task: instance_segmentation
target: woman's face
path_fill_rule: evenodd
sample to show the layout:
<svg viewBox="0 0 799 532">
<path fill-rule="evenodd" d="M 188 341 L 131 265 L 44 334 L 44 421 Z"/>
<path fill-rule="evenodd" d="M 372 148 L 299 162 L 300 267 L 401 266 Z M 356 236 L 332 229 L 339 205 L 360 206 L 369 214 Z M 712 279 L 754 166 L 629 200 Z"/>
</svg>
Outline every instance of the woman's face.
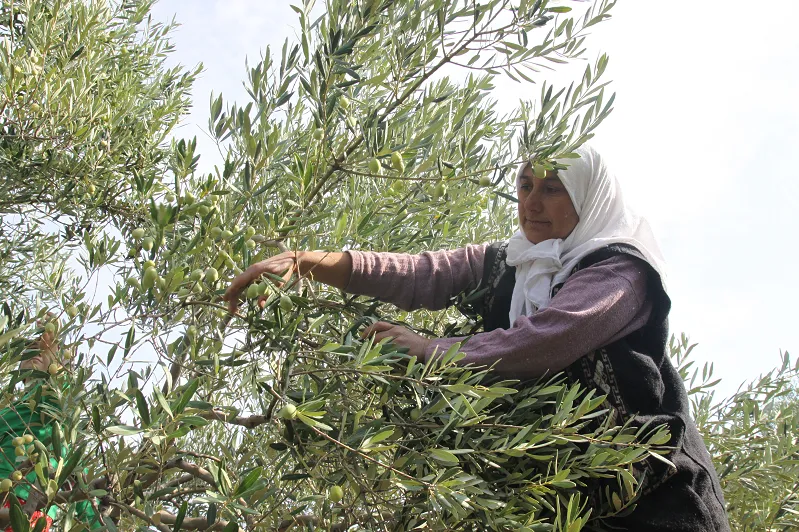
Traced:
<svg viewBox="0 0 799 532">
<path fill-rule="evenodd" d="M 565 239 L 576 228 L 579 218 L 565 187 L 553 172 L 549 171 L 544 179 L 534 177 L 531 166 L 527 165 L 517 183 L 517 190 L 519 217 L 519 223 L 526 237 L 531 243 L 536 244 L 549 239 Z"/>
<path fill-rule="evenodd" d="M 32 370 L 47 371 L 51 363 L 55 362 L 55 354 L 58 349 L 55 339 L 55 335 L 52 333 L 44 332 L 38 341 L 32 342 L 30 349 L 39 351 L 34 356 L 21 362 L 19 366 L 19 370 Z"/>
</svg>

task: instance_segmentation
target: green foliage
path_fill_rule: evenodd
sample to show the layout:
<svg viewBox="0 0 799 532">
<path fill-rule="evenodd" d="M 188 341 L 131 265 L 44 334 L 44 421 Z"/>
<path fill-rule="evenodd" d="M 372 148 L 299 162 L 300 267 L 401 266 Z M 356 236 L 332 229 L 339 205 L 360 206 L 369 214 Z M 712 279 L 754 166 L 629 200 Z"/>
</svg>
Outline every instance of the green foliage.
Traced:
<svg viewBox="0 0 799 532">
<path fill-rule="evenodd" d="M 2 230 L 0 289 L 20 304 L 29 293 L 25 282 L 35 281 L 36 290 L 58 291 L 67 281 L 54 272 L 62 268 L 64 247 L 85 246 L 92 269 L 115 257 L 118 245 L 100 233 L 103 229 L 130 224 L 146 215 L 144 209 L 165 170 L 165 138 L 189 104 L 188 89 L 196 73 L 164 68 L 163 61 L 171 46 L 164 37 L 171 27 L 152 23 L 147 17 L 152 1 L 120 3 L 63 1 L 13 1 L 3 1 L 0 19 L 0 174 Z M 27 273 L 32 265 L 39 270 L 33 278 Z"/>
<path fill-rule="evenodd" d="M 297 279 L 280 290 L 268 278 L 250 288 L 247 302 L 231 317 L 220 297 L 237 272 L 279 250 L 320 248 L 419 251 L 505 238 L 513 232 L 512 168 L 526 157 L 545 167 L 586 141 L 612 108 L 613 97 L 604 98 L 606 56 L 587 66 L 579 82 L 561 90 L 548 85 L 539 72 L 583 55 L 586 30 L 608 18 L 613 2 L 597 1 L 577 18 L 565 7 L 548 1 L 331 0 L 319 20 L 310 20 L 312 1 L 297 7 L 299 38 L 247 68 L 245 85 L 252 100 L 242 105 L 211 96 L 209 130 L 226 155 L 222 166 L 202 172 L 195 140 L 164 141 L 186 107 L 189 87 L 197 71 L 164 68 L 169 29 L 148 20 L 149 1 L 119 3 L 31 0 L 2 4 L 0 163 L 3 177 L 0 291 L 5 302 L 0 327 L 2 407 L 14 406 L 14 388 L 24 376 L 50 379 L 51 401 L 43 407 L 57 421 L 61 464 L 41 487 L 61 509 L 64 530 L 81 520 L 70 502 L 100 496 L 107 528 L 177 530 L 284 530 L 296 524 L 337 531 L 354 524 L 367 531 L 394 522 L 395 529 L 528 530 L 576 531 L 595 528 L 602 517 L 631 510 L 637 495 L 636 462 L 656 459 L 668 435 L 654 426 L 646 432 L 608 425 L 601 397 L 593 397 L 555 377 L 535 383 L 496 382 L 484 369 L 456 367 L 457 351 L 433 364 L 421 364 L 391 345 L 361 342 L 359 328 L 375 319 L 390 319 L 438 337 L 471 330 L 476 325 L 450 311 L 408 313 Z M 28 342 L 42 333 L 32 323 L 48 307 L 60 317 L 58 358 L 67 366 L 59 375 L 18 372 L 17 362 L 32 355 Z M 497 116 L 491 94 L 496 76 L 541 83 L 540 97 L 511 116 Z M 724 467 L 748 456 L 725 439 L 728 410 L 706 406 L 700 424 Z M 731 470 L 722 474 L 731 495 L 744 477 L 759 485 L 760 465 L 746 471 Z M 776 485 L 787 502 L 768 514 L 775 525 L 791 518 L 796 498 Z M 766 447 L 787 469 L 790 437 Z M 787 402 L 759 412 L 761 421 L 787 419 Z M 587 485 L 600 486 L 598 501 L 585 498 Z"/>
<path fill-rule="evenodd" d="M 770 530 L 793 530 L 799 527 L 799 474 L 799 404 L 797 393 L 797 378 L 799 374 L 799 363 L 791 364 L 789 355 L 784 353 L 779 367 L 743 386 L 732 396 L 716 402 L 712 388 L 719 382 L 712 379 L 712 365 L 703 367 L 701 375 L 698 369 L 691 370 L 693 362 L 686 359 L 692 347 L 684 336 L 679 342 L 672 341 L 673 357 L 686 381 L 692 402 L 694 416 L 716 465 L 726 500 L 732 529 L 743 531 Z"/>
</svg>

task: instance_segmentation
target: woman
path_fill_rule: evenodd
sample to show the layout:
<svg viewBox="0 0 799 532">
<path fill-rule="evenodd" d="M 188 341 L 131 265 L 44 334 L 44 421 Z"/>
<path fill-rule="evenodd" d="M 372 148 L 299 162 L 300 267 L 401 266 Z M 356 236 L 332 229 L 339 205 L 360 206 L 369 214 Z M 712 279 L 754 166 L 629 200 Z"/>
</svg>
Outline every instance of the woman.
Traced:
<svg viewBox="0 0 799 532">
<path fill-rule="evenodd" d="M 32 465 L 24 463 L 35 461 L 34 441 L 38 440 L 52 450 L 53 434 L 53 419 L 48 411 L 59 407 L 47 390 L 43 379 L 32 376 L 25 379 L 25 387 L 20 400 L 6 408 L 0 410 L 0 479 L 10 479 L 14 485 L 10 492 L 0 494 L 3 508 L 10 509 L 9 497 L 13 492 L 23 509 L 29 501 L 37 509 L 29 516 L 32 529 L 40 518 L 45 519 L 44 532 L 49 531 L 58 512 L 58 506 L 52 505 L 45 509 L 46 497 Z M 45 329 L 39 339 L 30 343 L 27 350 L 32 351 L 31 356 L 20 362 L 19 369 L 22 374 L 30 370 L 46 373 L 61 370 L 57 355 L 59 347 L 55 332 Z M 76 503 L 76 516 L 84 523 L 88 523 L 91 529 L 102 527 L 89 500 Z M 26 460 L 18 471 L 17 453 L 22 451 Z M 55 471 L 59 463 L 50 455 L 50 471 Z M 48 313 L 48 317 L 57 328 L 54 315 Z M 4 531 L 11 532 L 10 525 Z M 46 404 L 48 408 L 42 408 L 42 404 Z M 62 447 L 62 455 L 67 450 Z"/>
<path fill-rule="evenodd" d="M 684 387 L 667 354 L 669 300 L 662 281 L 663 270 L 659 249 L 646 221 L 627 208 L 618 185 L 595 150 L 585 147 L 578 149 L 579 159 L 564 161 L 569 167 L 536 179 L 528 163 L 517 172 L 519 231 L 506 243 L 413 255 L 349 251 L 345 253 L 291 252 L 281 254 L 250 267 L 232 283 L 225 296 L 233 310 L 244 287 L 265 273 L 289 276 L 295 271 L 352 293 L 376 297 L 405 309 L 446 307 L 459 292 L 487 289 L 477 310 L 483 317 L 486 332 L 466 338 L 426 339 L 400 326 L 379 321 L 364 331 L 378 339 L 389 338 L 423 360 L 445 350 L 455 342 L 463 342 L 464 363 L 494 364 L 495 372 L 521 380 L 564 370 L 569 379 L 606 396 L 616 423 L 669 425 L 675 451 L 668 456 L 675 468 L 659 463 L 644 463 L 640 472 L 643 495 L 631 515 L 606 521 L 609 527 L 639 531 L 729 531 L 723 497 L 711 460 L 690 415 Z"/>
</svg>

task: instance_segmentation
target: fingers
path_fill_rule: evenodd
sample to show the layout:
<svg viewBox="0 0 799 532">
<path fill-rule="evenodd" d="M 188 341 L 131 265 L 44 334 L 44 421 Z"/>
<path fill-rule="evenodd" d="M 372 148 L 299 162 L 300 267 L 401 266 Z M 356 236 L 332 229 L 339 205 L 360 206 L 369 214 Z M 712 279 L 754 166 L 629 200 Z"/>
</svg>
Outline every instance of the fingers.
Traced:
<svg viewBox="0 0 799 532">
<path fill-rule="evenodd" d="M 365 338 L 372 336 L 374 341 L 378 342 L 388 338 L 393 343 L 403 346 L 407 346 L 410 331 L 402 326 L 385 322 L 377 322 L 363 330 L 361 337 Z"/>
<path fill-rule="evenodd" d="M 293 252 L 285 252 L 258 263 L 252 265 L 234 279 L 224 294 L 223 299 L 228 302 L 228 309 L 230 313 L 235 313 L 242 292 L 252 283 L 266 273 L 277 275 L 281 275 L 285 283 L 293 275 L 296 263 Z M 259 305 L 263 308 L 263 302 L 259 300 Z"/>
<path fill-rule="evenodd" d="M 365 338 L 371 335 L 374 335 L 381 332 L 388 331 L 396 327 L 395 324 L 379 321 L 367 327 L 361 334 L 361 338 Z"/>
<path fill-rule="evenodd" d="M 231 299 L 240 294 L 245 288 L 269 269 L 268 259 L 252 265 L 234 279 L 226 291 L 225 295 L 225 299 Z"/>
</svg>

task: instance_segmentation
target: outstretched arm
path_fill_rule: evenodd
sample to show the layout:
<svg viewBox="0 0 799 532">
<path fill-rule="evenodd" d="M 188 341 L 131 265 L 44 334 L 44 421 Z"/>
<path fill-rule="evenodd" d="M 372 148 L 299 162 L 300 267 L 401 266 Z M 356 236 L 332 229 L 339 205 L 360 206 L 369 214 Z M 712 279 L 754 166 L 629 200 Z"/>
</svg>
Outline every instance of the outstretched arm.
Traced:
<svg viewBox="0 0 799 532">
<path fill-rule="evenodd" d="M 393 253 L 351 251 L 353 266 L 350 281 L 346 288 L 347 292 L 375 297 L 392 304 L 404 310 L 414 310 L 420 308 L 435 310 L 446 308 L 450 303 L 452 297 L 470 288 L 476 287 L 483 275 L 483 267 L 486 245 L 469 245 L 464 248 L 421 253 L 417 255 Z"/>
<path fill-rule="evenodd" d="M 352 260 L 348 253 L 334 252 L 302 251 L 287 251 L 252 265 L 240 275 L 236 277 L 226 291 L 224 298 L 228 303 L 230 312 L 235 312 L 242 293 L 252 283 L 258 280 L 262 275 L 267 274 L 282 277 L 286 282 L 295 272 L 320 282 L 344 290 L 350 279 L 352 271 Z"/>
<path fill-rule="evenodd" d="M 376 297 L 406 310 L 426 308 L 435 310 L 445 308 L 453 296 L 472 286 L 476 286 L 482 276 L 485 245 L 469 247 L 448 251 L 425 252 L 419 255 L 352 251 L 344 252 L 288 251 L 252 265 L 232 282 L 225 295 L 231 313 L 235 311 L 242 293 L 250 283 L 257 281 L 264 273 L 281 277 L 286 281 L 295 273 L 354 294 Z"/>
</svg>

